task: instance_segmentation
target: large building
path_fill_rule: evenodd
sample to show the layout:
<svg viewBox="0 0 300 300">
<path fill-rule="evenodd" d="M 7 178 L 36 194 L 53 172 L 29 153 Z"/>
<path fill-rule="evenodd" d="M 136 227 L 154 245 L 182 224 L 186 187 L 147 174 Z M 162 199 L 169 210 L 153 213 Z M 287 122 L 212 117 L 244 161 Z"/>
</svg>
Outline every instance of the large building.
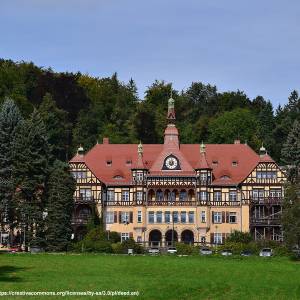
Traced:
<svg viewBox="0 0 300 300">
<path fill-rule="evenodd" d="M 73 224 L 76 238 L 80 239 L 85 232 L 88 220 L 95 212 L 103 218 L 107 231 L 118 231 L 123 241 L 131 237 L 144 245 L 166 246 L 178 241 L 189 243 L 223 243 L 227 235 L 234 230 L 249 232 L 257 239 L 283 240 L 280 219 L 282 207 L 283 186 L 286 180 L 284 173 L 262 147 L 258 155 L 246 144 L 241 144 L 238 139 L 232 144 L 180 144 L 179 134 L 175 124 L 174 100 L 170 98 L 168 103 L 167 126 L 164 131 L 164 144 L 110 144 L 108 138 L 104 138 L 102 144 L 97 144 L 85 154 L 81 146 L 70 162 L 71 171 L 78 183 L 74 197 L 75 205 Z"/>
</svg>

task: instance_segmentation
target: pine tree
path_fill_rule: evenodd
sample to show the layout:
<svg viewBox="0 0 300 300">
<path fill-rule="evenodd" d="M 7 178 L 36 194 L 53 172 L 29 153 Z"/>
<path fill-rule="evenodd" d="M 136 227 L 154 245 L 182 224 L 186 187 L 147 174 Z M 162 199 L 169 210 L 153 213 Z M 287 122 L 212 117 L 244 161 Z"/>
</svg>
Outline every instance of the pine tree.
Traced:
<svg viewBox="0 0 300 300">
<path fill-rule="evenodd" d="M 34 110 L 29 119 L 23 122 L 22 126 L 17 131 L 13 147 L 14 151 L 14 161 L 13 176 L 15 183 L 17 192 L 15 196 L 17 202 L 20 221 L 25 224 L 26 232 L 26 243 L 31 246 L 36 245 L 42 246 L 44 242 L 43 232 L 44 228 L 43 216 L 45 211 L 45 189 L 48 172 L 48 168 L 50 152 L 50 148 L 47 139 L 45 126 L 38 112 Z"/>
<path fill-rule="evenodd" d="M 300 178 L 300 123 L 296 120 L 293 125 L 292 129 L 288 135 L 286 142 L 283 146 L 282 151 L 282 160 L 287 166 L 288 164 L 289 172 L 289 179 L 292 183 L 297 182 Z"/>
<path fill-rule="evenodd" d="M 69 171 L 68 165 L 56 160 L 49 176 L 48 187 L 47 216 L 45 221 L 46 223 L 46 237 L 47 249 L 51 251 L 59 251 L 66 250 L 71 237 L 72 229 L 71 222 L 73 207 L 73 196 L 75 188 L 75 182 Z"/>
<path fill-rule="evenodd" d="M 12 146 L 15 136 L 16 129 L 22 120 L 22 117 L 18 108 L 15 103 L 11 99 L 7 99 L 4 103 L 0 112 L 0 180 L 0 202 L 1 222 L 2 228 L 5 224 L 5 223 L 9 225 L 11 238 L 13 230 L 15 219 L 15 213 L 13 199 L 14 189 L 12 177 L 13 159 L 13 151 Z"/>
<path fill-rule="evenodd" d="M 67 154 L 67 145 L 69 142 L 68 140 L 71 127 L 70 123 L 67 122 L 67 112 L 63 110 L 58 108 L 51 94 L 46 93 L 44 97 L 42 102 L 39 107 L 39 112 L 42 118 L 46 128 L 48 139 L 48 141 L 51 146 L 51 152 L 54 157 L 61 160 L 66 160 Z"/>
<path fill-rule="evenodd" d="M 286 187 L 285 192 L 285 197 L 283 207 L 282 221 L 283 229 L 284 239 L 287 245 L 291 248 L 297 245 L 300 247 L 300 184 L 299 183 L 295 184 L 290 184 Z"/>
</svg>

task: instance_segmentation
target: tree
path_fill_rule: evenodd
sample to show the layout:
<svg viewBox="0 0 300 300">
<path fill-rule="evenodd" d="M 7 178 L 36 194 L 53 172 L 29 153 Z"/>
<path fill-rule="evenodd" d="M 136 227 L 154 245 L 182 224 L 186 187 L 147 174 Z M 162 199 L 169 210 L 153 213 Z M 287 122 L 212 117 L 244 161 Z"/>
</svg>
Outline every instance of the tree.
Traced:
<svg viewBox="0 0 300 300">
<path fill-rule="evenodd" d="M 0 113 L 0 182 L 0 211 L 2 215 L 1 218 L 1 224 L 2 228 L 5 224 L 4 223 L 8 224 L 10 231 L 10 236 L 11 238 L 14 227 L 15 215 L 15 207 L 13 195 L 14 191 L 13 176 L 12 176 L 14 160 L 13 157 L 13 147 L 12 147 L 15 137 L 16 129 L 22 120 L 22 117 L 19 110 L 13 100 L 7 99 L 2 106 Z"/>
<path fill-rule="evenodd" d="M 284 239 L 288 246 L 291 248 L 296 245 L 300 248 L 300 187 L 299 183 L 295 184 L 288 184 L 285 190 L 285 196 L 283 206 L 282 222 L 283 228 Z"/>
<path fill-rule="evenodd" d="M 239 108 L 232 111 L 224 113 L 215 119 L 210 122 L 208 130 L 209 132 L 209 142 L 214 143 L 232 143 L 236 139 L 240 139 L 249 143 L 253 148 L 258 148 L 260 142 L 258 138 L 258 124 L 257 120 L 250 110 L 246 109 L 241 109 Z"/>
<path fill-rule="evenodd" d="M 51 251 L 59 251 L 66 250 L 71 238 L 72 228 L 71 223 L 73 208 L 73 196 L 75 189 L 75 182 L 69 171 L 68 165 L 57 160 L 56 160 L 51 170 L 47 187 L 47 216 L 45 220 L 46 230 L 46 241 L 47 249 Z"/>
<path fill-rule="evenodd" d="M 13 172 L 12 172 L 16 189 L 15 198 L 17 202 L 19 217 L 19 222 L 23 222 L 26 232 L 26 241 L 31 246 L 35 245 L 42 246 L 44 243 L 44 226 L 45 200 L 45 190 L 49 167 L 50 147 L 48 143 L 45 126 L 37 110 L 34 110 L 29 119 L 23 122 L 16 131 L 16 137 L 13 144 L 13 148 L 14 154 L 13 158 L 14 162 Z"/>
<path fill-rule="evenodd" d="M 296 183 L 300 178 L 300 123 L 296 120 L 293 125 L 292 129 L 288 135 L 286 142 L 283 146 L 282 151 L 282 160 L 288 167 L 289 180 L 293 183 Z"/>
<path fill-rule="evenodd" d="M 48 141 L 51 146 L 51 151 L 53 156 L 58 159 L 62 160 L 66 160 L 68 156 L 68 151 L 67 147 L 69 142 L 69 134 L 71 130 L 71 125 L 68 121 L 68 113 L 63 110 L 58 108 L 51 94 L 46 93 L 40 106 L 38 111 L 42 118 L 46 128 L 48 139 Z"/>
</svg>

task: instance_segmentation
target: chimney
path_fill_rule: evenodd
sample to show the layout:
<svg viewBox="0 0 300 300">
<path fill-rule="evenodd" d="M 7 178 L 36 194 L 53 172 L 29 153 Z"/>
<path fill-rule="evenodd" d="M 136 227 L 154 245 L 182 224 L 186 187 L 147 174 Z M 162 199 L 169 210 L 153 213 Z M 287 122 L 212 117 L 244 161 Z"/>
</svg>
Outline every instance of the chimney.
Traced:
<svg viewBox="0 0 300 300">
<path fill-rule="evenodd" d="M 240 140 L 239 139 L 235 139 L 237 140 L 234 140 L 234 144 L 240 144 Z"/>
<path fill-rule="evenodd" d="M 103 140 L 103 144 L 109 144 L 109 138 L 108 137 L 104 137 Z"/>
</svg>

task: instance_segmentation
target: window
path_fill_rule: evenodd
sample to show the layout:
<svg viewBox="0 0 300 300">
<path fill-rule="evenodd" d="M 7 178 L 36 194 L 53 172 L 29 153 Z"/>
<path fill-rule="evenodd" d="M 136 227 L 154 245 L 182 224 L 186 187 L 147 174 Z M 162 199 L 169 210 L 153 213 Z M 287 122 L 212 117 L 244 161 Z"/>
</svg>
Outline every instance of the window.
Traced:
<svg viewBox="0 0 300 300">
<path fill-rule="evenodd" d="M 107 193 L 107 201 L 110 202 L 114 202 L 115 201 L 115 197 L 114 192 L 113 190 L 108 190 Z"/>
<path fill-rule="evenodd" d="M 126 165 L 131 165 L 132 164 L 132 160 L 131 159 L 127 159 L 126 161 Z"/>
<path fill-rule="evenodd" d="M 91 189 L 80 189 L 79 194 L 80 192 L 80 198 L 82 198 L 84 200 L 91 200 L 92 198 L 92 193 Z"/>
<path fill-rule="evenodd" d="M 142 243 L 142 236 L 137 236 L 137 243 Z"/>
<path fill-rule="evenodd" d="M 73 171 L 71 172 L 73 177 L 76 179 L 86 179 L 87 177 L 87 172 L 85 171 Z"/>
<path fill-rule="evenodd" d="M 220 212 L 213 212 L 213 223 L 222 223 L 222 213 Z"/>
<path fill-rule="evenodd" d="M 273 198 L 281 198 L 282 196 L 282 194 L 281 189 L 271 189 L 269 193 L 270 197 Z"/>
<path fill-rule="evenodd" d="M 213 160 L 212 163 L 213 165 L 217 166 L 218 165 L 218 161 L 217 160 Z"/>
<path fill-rule="evenodd" d="M 175 201 L 176 200 L 176 196 L 175 192 L 169 192 L 168 195 L 168 201 Z"/>
<path fill-rule="evenodd" d="M 221 191 L 215 191 L 214 194 L 214 201 L 219 202 L 217 201 L 222 201 L 222 195 Z"/>
<path fill-rule="evenodd" d="M 174 223 L 178 223 L 178 212 L 176 211 L 174 211 L 172 215 L 173 219 L 173 221 Z"/>
<path fill-rule="evenodd" d="M 156 214 L 156 222 L 158 223 L 162 223 L 162 212 L 160 211 L 159 210 Z"/>
<path fill-rule="evenodd" d="M 207 173 L 200 173 L 200 181 L 205 182 L 207 181 Z"/>
<path fill-rule="evenodd" d="M 252 191 L 252 195 L 253 199 L 257 200 L 261 198 L 264 198 L 265 191 L 262 189 L 256 189 Z"/>
<path fill-rule="evenodd" d="M 107 166 L 111 166 L 112 164 L 112 160 L 107 160 L 106 163 Z"/>
<path fill-rule="evenodd" d="M 148 223 L 150 223 L 150 224 L 154 223 L 154 213 L 155 212 L 152 211 L 148 212 Z"/>
<path fill-rule="evenodd" d="M 208 199 L 208 195 L 207 191 L 200 191 L 199 196 L 201 201 L 207 201 Z"/>
<path fill-rule="evenodd" d="M 204 243 L 205 245 L 206 241 L 206 237 L 205 236 L 201 236 L 201 243 Z"/>
<path fill-rule="evenodd" d="M 114 223 L 114 212 L 106 212 L 106 222 L 107 224 L 111 224 Z"/>
<path fill-rule="evenodd" d="M 229 194 L 229 201 L 233 202 L 237 201 L 237 192 L 235 191 L 230 191 Z"/>
<path fill-rule="evenodd" d="M 180 191 L 179 198 L 180 201 L 185 201 L 187 197 L 187 192 L 185 191 Z"/>
<path fill-rule="evenodd" d="M 237 216 L 236 212 L 230 212 L 229 215 L 229 223 L 237 223 Z"/>
<path fill-rule="evenodd" d="M 170 213 L 171 212 L 167 211 L 165 213 L 165 223 L 170 223 Z"/>
<path fill-rule="evenodd" d="M 138 211 L 137 218 L 137 223 L 142 223 L 142 211 Z"/>
<path fill-rule="evenodd" d="M 129 233 L 121 233 L 121 242 L 128 240 L 130 236 Z"/>
<path fill-rule="evenodd" d="M 136 199 L 138 202 L 142 202 L 143 200 L 143 192 L 139 191 L 136 193 Z"/>
<path fill-rule="evenodd" d="M 222 244 L 222 233 L 214 233 L 214 240 L 213 238 L 214 244 Z"/>
<path fill-rule="evenodd" d="M 139 181 L 143 181 L 143 173 L 141 172 L 137 172 L 136 175 L 136 180 Z"/>
<path fill-rule="evenodd" d="M 263 179 L 276 179 L 277 177 L 277 172 L 275 171 L 257 171 L 256 173 L 256 177 L 258 180 Z"/>
<path fill-rule="evenodd" d="M 163 201 L 163 192 L 160 190 L 159 189 L 156 193 L 156 200 L 159 201 Z"/>
<path fill-rule="evenodd" d="M 188 219 L 189 223 L 194 223 L 194 213 L 195 212 L 191 211 L 188 213 Z"/>
<path fill-rule="evenodd" d="M 201 218 L 201 223 L 206 223 L 206 212 L 205 211 L 201 211 L 200 220 Z"/>
<path fill-rule="evenodd" d="M 128 212 L 121 212 L 121 223 L 126 224 L 128 224 L 130 220 L 130 213 Z"/>
<path fill-rule="evenodd" d="M 238 162 L 236 161 L 232 161 L 232 166 L 237 166 L 238 164 Z"/>
<path fill-rule="evenodd" d="M 181 223 L 186 223 L 186 213 L 187 212 L 183 211 L 180 213 Z"/>
<path fill-rule="evenodd" d="M 129 200 L 129 191 L 122 191 L 122 201 L 123 201 L 126 202 L 124 201 L 128 202 Z"/>
<path fill-rule="evenodd" d="M 115 176 L 114 177 L 115 180 L 121 180 L 125 178 L 121 175 L 117 175 Z"/>
</svg>

